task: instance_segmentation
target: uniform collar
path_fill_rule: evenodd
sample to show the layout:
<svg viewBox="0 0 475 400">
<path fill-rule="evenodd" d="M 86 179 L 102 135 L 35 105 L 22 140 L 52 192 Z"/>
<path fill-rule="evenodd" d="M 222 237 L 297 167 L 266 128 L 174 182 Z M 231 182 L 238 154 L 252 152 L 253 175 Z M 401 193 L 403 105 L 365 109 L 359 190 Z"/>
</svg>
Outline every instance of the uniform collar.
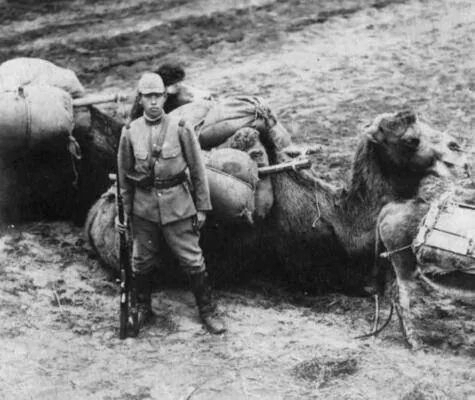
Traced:
<svg viewBox="0 0 475 400">
<path fill-rule="evenodd" d="M 147 124 L 153 124 L 151 125 L 158 124 L 162 121 L 162 119 L 164 114 L 163 110 L 162 112 L 159 116 L 155 118 L 150 118 L 149 115 L 148 117 L 144 111 L 143 115 L 144 119 L 145 120 Z"/>
</svg>

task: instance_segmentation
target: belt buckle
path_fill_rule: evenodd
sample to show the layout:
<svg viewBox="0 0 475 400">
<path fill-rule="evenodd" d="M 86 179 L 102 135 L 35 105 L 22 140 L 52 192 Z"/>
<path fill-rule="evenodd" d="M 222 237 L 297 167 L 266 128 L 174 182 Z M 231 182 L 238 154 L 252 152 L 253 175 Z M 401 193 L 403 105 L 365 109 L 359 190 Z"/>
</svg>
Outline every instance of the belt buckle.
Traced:
<svg viewBox="0 0 475 400">
<path fill-rule="evenodd" d="M 165 180 L 163 180 L 155 179 L 154 183 L 154 187 L 158 189 L 163 189 L 168 187 L 167 184 L 169 183 Z"/>
</svg>

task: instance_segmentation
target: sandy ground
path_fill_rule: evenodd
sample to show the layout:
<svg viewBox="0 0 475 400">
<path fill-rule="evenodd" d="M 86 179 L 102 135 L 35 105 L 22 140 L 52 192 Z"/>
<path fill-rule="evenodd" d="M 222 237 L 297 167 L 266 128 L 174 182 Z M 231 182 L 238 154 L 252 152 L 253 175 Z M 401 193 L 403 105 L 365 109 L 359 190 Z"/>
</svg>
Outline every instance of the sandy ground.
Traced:
<svg viewBox="0 0 475 400">
<path fill-rule="evenodd" d="M 377 340 L 353 339 L 369 329 L 372 316 L 371 300 L 335 294 L 314 297 L 299 293 L 289 293 L 268 283 L 256 281 L 218 293 L 228 324 L 228 334 L 213 338 L 201 328 L 191 294 L 181 288 L 163 287 L 153 295 L 158 322 L 137 339 L 118 340 L 118 287 L 109 272 L 102 269 L 82 237 L 81 229 L 67 222 L 40 222 L 2 227 L 0 239 L 0 341 L 0 398 L 5 399 L 285 399 L 475 399 L 475 327 L 473 307 L 420 291 L 427 309 L 418 326 L 427 348 L 413 353 L 406 348 L 395 319 Z M 412 106 L 436 128 L 448 130 L 462 139 L 472 156 L 475 100 L 474 60 L 475 4 L 459 0 L 407 1 L 321 0 L 263 1 L 147 1 L 78 0 L 66 2 L 0 3 L 0 62 L 15 56 L 39 56 L 75 70 L 89 92 L 131 91 L 140 72 L 173 57 L 186 63 L 189 83 L 223 94 L 246 93 L 264 96 L 297 140 L 321 144 L 325 150 L 314 157 L 316 173 L 329 181 L 343 183 L 347 177 L 359 127 L 380 112 Z"/>
</svg>

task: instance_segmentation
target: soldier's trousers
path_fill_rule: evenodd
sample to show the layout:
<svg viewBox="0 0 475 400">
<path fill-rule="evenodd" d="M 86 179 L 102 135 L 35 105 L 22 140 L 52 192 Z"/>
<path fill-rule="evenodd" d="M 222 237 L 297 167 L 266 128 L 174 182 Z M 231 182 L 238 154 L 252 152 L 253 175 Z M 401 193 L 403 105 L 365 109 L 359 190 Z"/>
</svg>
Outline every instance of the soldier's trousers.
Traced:
<svg viewBox="0 0 475 400">
<path fill-rule="evenodd" d="M 163 242 L 162 237 L 178 260 L 180 265 L 186 273 L 195 273 L 204 271 L 205 265 L 203 256 L 199 241 L 200 236 L 199 231 L 195 230 L 193 226 L 193 218 L 191 217 L 162 226 L 158 223 L 147 220 L 134 215 L 132 220 L 133 254 L 133 269 L 136 274 L 146 274 L 152 271 L 158 264 L 159 260 L 160 246 Z"/>
</svg>

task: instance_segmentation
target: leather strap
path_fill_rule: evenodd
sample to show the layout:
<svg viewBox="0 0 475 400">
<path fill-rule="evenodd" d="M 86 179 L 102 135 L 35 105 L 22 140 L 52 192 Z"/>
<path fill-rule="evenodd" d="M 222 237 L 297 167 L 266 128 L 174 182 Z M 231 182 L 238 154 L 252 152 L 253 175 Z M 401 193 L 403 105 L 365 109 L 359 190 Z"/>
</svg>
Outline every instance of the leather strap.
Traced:
<svg viewBox="0 0 475 400">
<path fill-rule="evenodd" d="M 154 131 L 153 128 L 149 137 L 149 146 L 151 150 L 150 165 L 150 170 L 153 172 L 155 164 L 160 156 L 165 139 L 168 131 L 169 121 L 169 117 L 163 115 L 162 119 L 162 123 L 158 135 L 153 135 Z"/>
</svg>

